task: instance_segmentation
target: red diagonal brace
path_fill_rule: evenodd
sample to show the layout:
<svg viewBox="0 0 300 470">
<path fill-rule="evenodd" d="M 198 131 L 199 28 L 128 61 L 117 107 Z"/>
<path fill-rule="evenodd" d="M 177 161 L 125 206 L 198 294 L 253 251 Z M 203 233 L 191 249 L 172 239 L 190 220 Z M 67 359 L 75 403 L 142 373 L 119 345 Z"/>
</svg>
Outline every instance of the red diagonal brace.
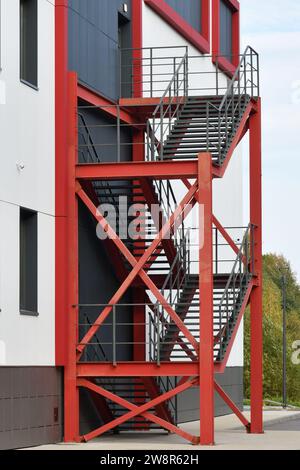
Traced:
<svg viewBox="0 0 300 470">
<path fill-rule="evenodd" d="M 219 221 L 214 215 L 212 215 L 212 219 L 213 223 L 215 226 L 219 231 L 228 244 L 237 255 L 239 254 L 240 250 L 229 234 Z M 183 182 L 188 189 L 192 188 L 191 187 L 191 183 L 186 179 L 184 179 Z M 242 260 L 245 265 L 246 262 L 246 257 L 244 256 L 243 255 Z M 197 194 L 197 198 L 198 200 L 198 196 Z"/>
<path fill-rule="evenodd" d="M 226 230 L 221 224 L 215 216 L 214 215 L 212 216 L 213 222 L 213 223 L 215 226 L 219 231 L 228 244 L 237 255 L 240 253 L 240 249 L 239 248 L 233 240 Z M 242 258 L 243 263 L 246 264 L 246 258 L 244 255 Z"/>
<path fill-rule="evenodd" d="M 219 395 L 229 407 L 242 423 L 246 428 L 249 432 L 250 427 L 250 423 L 239 409 L 231 399 L 219 385 L 215 380 L 214 385 L 215 389 Z"/>
<path fill-rule="evenodd" d="M 137 416 L 140 415 L 153 422 L 195 444 L 199 443 L 199 438 L 186 432 L 174 425 L 148 412 L 148 410 L 156 406 L 161 403 L 170 399 L 174 396 L 188 389 L 197 383 L 197 379 L 190 380 L 178 386 L 172 390 L 139 407 L 120 397 L 108 391 L 103 388 L 92 383 L 85 379 L 80 379 L 76 382 L 78 386 L 90 389 L 125 408 L 129 409 L 130 412 L 99 428 L 83 436 L 84 441 L 88 441 L 103 434 L 108 431 Z"/>
<path fill-rule="evenodd" d="M 78 182 L 77 185 L 77 194 L 89 209 L 99 223 L 133 267 L 133 269 L 107 305 L 101 313 L 77 347 L 79 353 L 78 358 L 79 359 L 86 345 L 92 338 L 102 324 L 111 312 L 113 305 L 117 304 L 138 274 L 151 291 L 158 301 L 165 309 L 175 323 L 189 341 L 196 351 L 198 351 L 198 343 L 171 306 L 167 303 L 165 299 L 148 275 L 142 268 L 160 243 L 162 238 L 166 237 L 180 216 L 183 220 L 188 214 L 193 206 L 187 206 L 194 198 L 197 191 L 197 182 L 192 186 L 175 211 L 168 222 L 164 226 L 152 243 L 138 262 L 113 230 L 82 189 Z"/>
</svg>

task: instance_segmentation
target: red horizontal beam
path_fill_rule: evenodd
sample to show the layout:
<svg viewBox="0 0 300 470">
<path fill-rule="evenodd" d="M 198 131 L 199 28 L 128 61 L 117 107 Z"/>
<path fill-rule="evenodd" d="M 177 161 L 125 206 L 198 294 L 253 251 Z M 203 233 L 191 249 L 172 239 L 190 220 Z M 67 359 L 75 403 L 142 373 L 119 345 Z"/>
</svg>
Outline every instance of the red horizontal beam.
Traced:
<svg viewBox="0 0 300 470">
<path fill-rule="evenodd" d="M 116 367 L 110 363 L 93 363 L 81 363 L 77 364 L 77 377 L 155 377 L 162 376 L 160 377 L 173 376 L 184 377 L 199 376 L 199 367 L 197 362 L 169 362 L 163 363 L 159 366 L 153 363 L 139 362 L 124 362 L 118 363 Z"/>
<path fill-rule="evenodd" d="M 120 98 L 119 102 L 120 106 L 125 107 L 135 107 L 146 106 L 155 107 L 163 101 L 163 103 L 167 106 L 171 105 L 170 104 L 170 98 L 168 97 L 163 98 L 159 97 L 141 97 L 137 98 Z M 184 104 L 183 97 L 177 96 L 179 97 L 172 97 L 172 105 L 176 106 L 179 102 L 180 103 Z"/>
<path fill-rule="evenodd" d="M 112 163 L 90 164 L 79 164 L 76 168 L 76 178 L 80 180 L 118 180 L 142 178 L 163 179 L 195 179 L 197 176 L 197 160 L 192 161 L 179 161 L 157 162 L 132 162 Z"/>
</svg>

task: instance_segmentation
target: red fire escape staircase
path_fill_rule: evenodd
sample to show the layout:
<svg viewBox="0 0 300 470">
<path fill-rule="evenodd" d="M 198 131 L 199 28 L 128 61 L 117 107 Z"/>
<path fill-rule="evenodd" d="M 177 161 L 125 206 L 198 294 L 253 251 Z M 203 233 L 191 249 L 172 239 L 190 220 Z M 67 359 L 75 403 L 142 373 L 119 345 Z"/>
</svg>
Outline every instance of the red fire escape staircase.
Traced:
<svg viewBox="0 0 300 470">
<path fill-rule="evenodd" d="M 70 138 L 76 170 L 73 174 L 75 198 L 69 202 L 76 222 L 76 207 L 78 199 L 85 205 L 109 239 L 105 243 L 121 285 L 107 304 L 99 307 L 97 317 L 90 318 L 83 306 L 79 306 L 75 287 L 73 309 L 78 317 L 82 307 L 87 331 L 82 332 L 79 325 L 70 327 L 70 360 L 73 366 L 66 370 L 74 380 L 68 380 L 66 388 L 66 440 L 89 440 L 111 431 L 161 428 L 177 434 L 193 443 L 213 444 L 213 397 L 215 390 L 250 432 L 261 432 L 259 336 L 257 349 L 252 348 L 253 370 L 252 375 L 253 407 L 251 424 L 213 378 L 214 374 L 224 372 L 238 329 L 247 305 L 251 303 L 252 333 L 261 334 L 258 311 L 261 307 L 261 227 L 259 202 L 251 198 L 251 221 L 238 245 L 212 213 L 212 180 L 223 176 L 236 146 L 250 128 L 250 156 L 251 190 L 260 190 L 260 108 L 258 74 L 258 55 L 248 47 L 224 94 L 190 96 L 188 89 L 188 54 L 183 57 L 162 97 L 150 100 L 155 106 L 150 106 L 146 98 L 121 100 L 123 110 L 128 110 L 133 101 L 135 112 L 148 119 L 142 132 L 145 137 L 145 159 L 129 163 L 102 163 L 84 117 L 79 114 L 82 132 L 77 145 L 77 123 L 74 114 L 77 86 L 73 75 L 70 79 L 70 97 L 73 103 L 70 121 Z M 145 302 L 130 306 L 141 313 L 142 323 L 132 324 L 135 341 L 128 342 L 140 351 L 138 360 L 122 361 L 118 331 L 124 326 L 121 319 L 122 299 L 127 290 L 143 286 Z M 193 387 L 201 387 L 200 415 L 201 427 L 200 437 L 191 435 L 177 426 L 176 396 Z M 140 236 L 135 241 L 118 237 L 122 222 L 122 209 L 117 205 L 121 195 L 144 208 L 139 210 Z M 99 413 L 99 427 L 81 436 L 79 428 L 79 388 L 90 390 Z M 213 231 L 232 249 L 235 256 L 230 272 L 220 273 L 213 269 Z M 190 231 L 185 228 L 185 221 L 198 204 L 201 223 L 198 242 L 198 269 L 194 272 L 191 258 Z M 112 204 L 117 210 L 117 225 L 113 228 L 98 204 Z M 173 183 L 180 180 L 186 187 L 186 193 L 180 202 L 176 201 Z M 111 328 L 110 352 L 106 353 L 101 333 L 106 324 Z M 158 220 L 150 211 L 154 203 L 161 208 Z M 75 153 L 79 146 L 79 164 Z M 76 252 L 76 238 L 72 255 Z M 80 158 L 81 147 L 84 151 Z"/>
</svg>

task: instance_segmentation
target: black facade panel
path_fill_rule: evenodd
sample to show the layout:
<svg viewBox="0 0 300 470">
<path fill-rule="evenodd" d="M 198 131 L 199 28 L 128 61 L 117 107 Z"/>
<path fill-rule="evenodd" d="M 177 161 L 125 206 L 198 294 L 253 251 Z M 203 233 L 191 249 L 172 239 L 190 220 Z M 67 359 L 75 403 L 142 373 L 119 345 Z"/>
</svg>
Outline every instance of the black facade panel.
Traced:
<svg viewBox="0 0 300 470">
<path fill-rule="evenodd" d="M 183 17 L 186 22 L 187 22 L 195 29 L 199 32 L 201 32 L 201 15 L 202 13 L 201 0 L 165 0 L 165 2 L 171 6 L 177 13 Z"/>
<path fill-rule="evenodd" d="M 124 1 L 118 0 L 69 0 L 69 69 L 77 71 L 80 81 L 90 87 L 107 97 L 113 99 L 118 99 L 120 92 L 120 82 L 119 75 L 120 63 L 119 40 L 119 15 L 121 14 L 125 20 L 130 21 L 131 15 L 131 0 Z M 129 11 L 125 14 L 123 6 L 126 2 Z"/>
</svg>

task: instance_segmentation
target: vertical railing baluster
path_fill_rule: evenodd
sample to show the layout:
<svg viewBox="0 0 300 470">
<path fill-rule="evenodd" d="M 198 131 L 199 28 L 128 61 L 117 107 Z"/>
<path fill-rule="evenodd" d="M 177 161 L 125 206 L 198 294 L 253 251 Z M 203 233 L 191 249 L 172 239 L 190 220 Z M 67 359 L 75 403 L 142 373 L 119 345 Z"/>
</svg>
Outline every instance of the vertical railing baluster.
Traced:
<svg viewBox="0 0 300 470">
<path fill-rule="evenodd" d="M 216 259 L 215 263 L 216 269 L 216 273 L 217 275 L 219 271 L 218 266 L 218 255 L 219 257 L 218 250 L 218 230 L 219 229 L 215 228 L 215 244 L 216 242 L 215 251 Z"/>
<path fill-rule="evenodd" d="M 155 118 L 153 115 L 152 121 L 151 140 L 151 149 L 152 161 L 155 161 Z"/>
<path fill-rule="evenodd" d="M 151 99 L 153 96 L 153 48 L 150 48 L 150 93 Z"/>
<path fill-rule="evenodd" d="M 251 97 L 254 97 L 254 75 L 253 71 L 254 73 L 253 66 L 253 52 L 251 48 L 250 53 L 251 75 Z"/>
<path fill-rule="evenodd" d="M 245 95 L 247 95 L 247 62 L 246 57 L 245 55 L 243 59 L 244 75 L 244 81 Z"/>
<path fill-rule="evenodd" d="M 209 120 L 209 103 L 207 100 L 206 107 L 206 127 L 207 125 L 206 132 L 206 149 L 208 153 L 209 151 L 209 129 L 210 125 Z"/>
<path fill-rule="evenodd" d="M 116 305 L 113 305 L 113 312 L 112 310 L 113 318 L 113 355 L 113 364 L 115 367 L 117 363 L 116 346 Z"/>
<path fill-rule="evenodd" d="M 161 103 L 160 108 L 160 159 L 161 161 L 163 160 L 164 144 L 163 146 L 164 140 L 164 126 L 163 103 Z"/>
<path fill-rule="evenodd" d="M 150 132 L 150 123 L 148 118 L 147 123 L 147 131 L 146 142 L 147 142 L 146 144 L 147 148 L 146 153 L 147 151 L 147 161 L 150 161 L 150 144 L 149 140 Z"/>
<path fill-rule="evenodd" d="M 117 160 L 120 164 L 121 158 L 121 138 L 120 121 L 120 108 L 118 104 L 117 106 Z"/>
<path fill-rule="evenodd" d="M 218 61 L 218 57 L 216 57 L 216 96 L 220 95 L 219 94 L 219 70 Z"/>
<path fill-rule="evenodd" d="M 157 365 L 160 366 L 160 316 L 159 307 L 158 305 L 157 314 Z"/>
</svg>

